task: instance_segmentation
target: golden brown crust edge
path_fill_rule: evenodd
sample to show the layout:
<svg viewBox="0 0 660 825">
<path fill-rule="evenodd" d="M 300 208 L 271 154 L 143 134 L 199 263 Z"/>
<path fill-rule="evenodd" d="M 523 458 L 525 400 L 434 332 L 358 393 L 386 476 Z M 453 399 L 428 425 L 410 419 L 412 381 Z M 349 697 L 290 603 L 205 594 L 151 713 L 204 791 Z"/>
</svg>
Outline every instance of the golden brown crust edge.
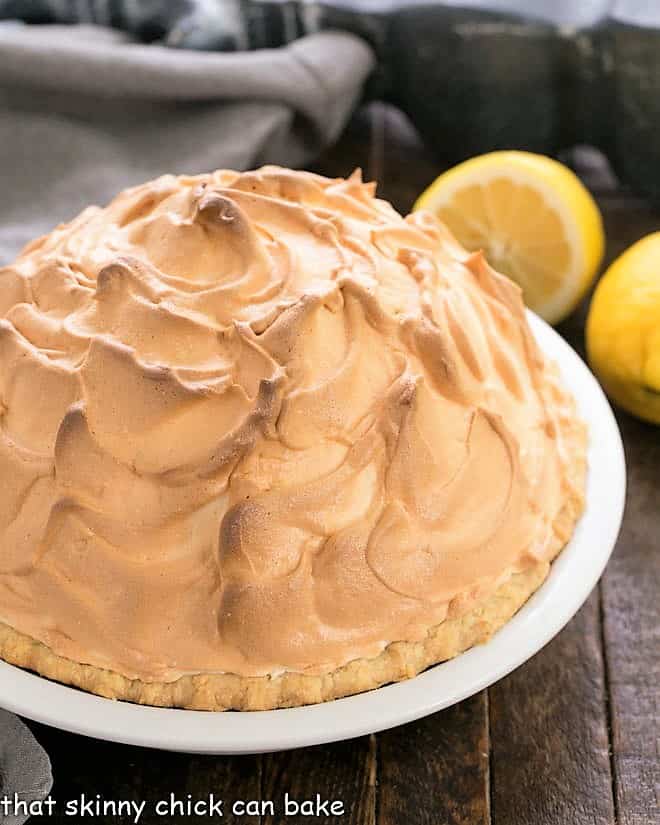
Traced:
<svg viewBox="0 0 660 825">
<path fill-rule="evenodd" d="M 274 677 L 245 677 L 233 674 L 201 674 L 185 676 L 171 683 L 150 683 L 129 679 L 115 672 L 75 662 L 55 654 L 45 645 L 0 622 L 0 658 L 13 665 L 34 671 L 43 676 L 107 698 L 154 706 L 213 711 L 230 710 L 264 710 L 314 704 L 377 688 L 385 684 L 411 678 L 430 666 L 449 659 L 475 645 L 486 641 L 509 620 L 541 585 L 550 571 L 549 562 L 539 562 L 513 575 L 478 605 L 463 615 L 449 618 L 431 629 L 424 640 L 417 642 L 404 641 L 391 643 L 376 658 L 355 660 L 325 675 L 308 675 L 290 672 Z M 580 421 L 574 419 L 564 424 L 564 433 L 573 451 L 569 482 L 574 487 L 554 525 L 557 540 L 556 555 L 567 542 L 582 511 L 584 482 L 586 470 L 586 431 Z"/>
<path fill-rule="evenodd" d="M 231 674 L 213 674 L 185 676 L 172 683 L 149 683 L 128 679 L 115 672 L 77 663 L 54 654 L 48 647 L 0 622 L 0 657 L 9 663 L 34 671 L 43 676 L 109 698 L 129 701 L 147 705 L 204 710 L 264 710 L 317 703 L 365 691 L 414 676 L 431 665 L 449 659 L 468 648 L 486 640 L 510 618 L 540 585 L 548 573 L 549 564 L 541 563 L 512 577 L 477 608 L 459 618 L 449 619 L 432 629 L 424 642 L 393 642 L 375 659 L 358 659 L 326 675 L 307 675 L 289 672 L 276 677 L 244 677 Z"/>
</svg>

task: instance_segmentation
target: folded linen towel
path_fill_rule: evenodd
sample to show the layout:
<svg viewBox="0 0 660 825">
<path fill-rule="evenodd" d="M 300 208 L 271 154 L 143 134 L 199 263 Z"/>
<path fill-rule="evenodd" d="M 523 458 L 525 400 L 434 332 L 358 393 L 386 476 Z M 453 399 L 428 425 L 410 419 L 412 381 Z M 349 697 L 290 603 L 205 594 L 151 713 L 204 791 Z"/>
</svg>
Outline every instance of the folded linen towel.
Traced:
<svg viewBox="0 0 660 825">
<path fill-rule="evenodd" d="M 127 33 L 98 26 L 27 25 L 13 21 L 0 24 L 0 179 L 4 185 L 0 206 L 0 265 L 10 262 L 24 243 L 68 219 L 89 203 L 105 203 L 118 190 L 164 173 L 197 173 L 224 166 L 241 169 L 268 162 L 302 166 L 337 137 L 361 94 L 361 88 L 374 63 L 371 51 L 361 39 L 346 33 L 324 32 L 304 37 L 282 48 L 230 53 L 187 51 L 134 42 Z"/>
</svg>

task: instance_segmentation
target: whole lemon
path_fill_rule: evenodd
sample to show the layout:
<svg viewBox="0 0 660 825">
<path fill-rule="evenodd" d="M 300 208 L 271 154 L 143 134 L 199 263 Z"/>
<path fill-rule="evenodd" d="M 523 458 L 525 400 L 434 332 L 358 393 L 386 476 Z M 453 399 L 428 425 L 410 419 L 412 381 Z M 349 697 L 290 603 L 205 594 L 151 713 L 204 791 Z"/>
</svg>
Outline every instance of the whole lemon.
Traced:
<svg viewBox="0 0 660 825">
<path fill-rule="evenodd" d="M 623 408 L 648 421 L 660 424 L 660 231 L 643 238 L 628 249 L 612 263 L 598 284 L 590 307 L 586 330 L 586 341 L 589 361 L 607 393 Z"/>
</svg>

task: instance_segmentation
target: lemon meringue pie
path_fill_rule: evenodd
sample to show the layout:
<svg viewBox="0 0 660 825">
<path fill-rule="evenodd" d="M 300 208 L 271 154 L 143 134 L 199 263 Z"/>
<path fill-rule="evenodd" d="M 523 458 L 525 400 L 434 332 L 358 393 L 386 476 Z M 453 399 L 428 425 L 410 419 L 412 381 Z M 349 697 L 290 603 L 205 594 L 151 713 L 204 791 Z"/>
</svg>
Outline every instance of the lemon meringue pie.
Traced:
<svg viewBox="0 0 660 825">
<path fill-rule="evenodd" d="M 157 705 L 217 710 L 274 708 L 323 701 L 408 677 L 487 638 L 511 617 L 546 577 L 551 562 L 570 537 L 583 503 L 586 434 L 569 395 L 530 334 L 518 286 L 491 269 L 480 253 L 468 254 L 429 212 L 402 217 L 356 174 L 344 181 L 267 166 L 254 172 L 221 171 L 194 177 L 167 176 L 123 192 L 104 208 L 91 207 L 30 245 L 0 275 L 0 658 L 52 678 L 112 698 Z"/>
</svg>

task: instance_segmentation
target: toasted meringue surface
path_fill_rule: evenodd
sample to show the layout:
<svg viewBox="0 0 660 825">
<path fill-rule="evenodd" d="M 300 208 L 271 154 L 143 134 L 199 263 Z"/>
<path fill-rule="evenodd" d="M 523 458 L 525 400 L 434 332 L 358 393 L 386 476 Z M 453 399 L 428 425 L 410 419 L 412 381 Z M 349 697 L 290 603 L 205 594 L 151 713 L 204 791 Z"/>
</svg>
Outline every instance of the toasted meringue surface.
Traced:
<svg viewBox="0 0 660 825">
<path fill-rule="evenodd" d="M 581 496 L 569 477 L 570 454 L 561 434 L 574 409 L 529 332 L 518 287 L 492 270 L 480 254 L 468 255 L 432 215 L 420 212 L 403 219 L 356 174 L 346 180 L 269 167 L 242 174 L 226 171 L 190 178 L 165 177 L 122 193 L 105 209 L 93 207 L 30 245 L 0 277 L 0 621 L 44 644 L 59 656 L 148 682 L 173 681 L 187 674 L 232 673 L 247 677 L 286 672 L 326 673 L 361 657 L 376 657 L 390 642 L 422 640 L 430 627 L 468 611 L 514 574 L 552 558 L 567 537 L 557 535 L 558 517 L 567 498 Z"/>
</svg>

